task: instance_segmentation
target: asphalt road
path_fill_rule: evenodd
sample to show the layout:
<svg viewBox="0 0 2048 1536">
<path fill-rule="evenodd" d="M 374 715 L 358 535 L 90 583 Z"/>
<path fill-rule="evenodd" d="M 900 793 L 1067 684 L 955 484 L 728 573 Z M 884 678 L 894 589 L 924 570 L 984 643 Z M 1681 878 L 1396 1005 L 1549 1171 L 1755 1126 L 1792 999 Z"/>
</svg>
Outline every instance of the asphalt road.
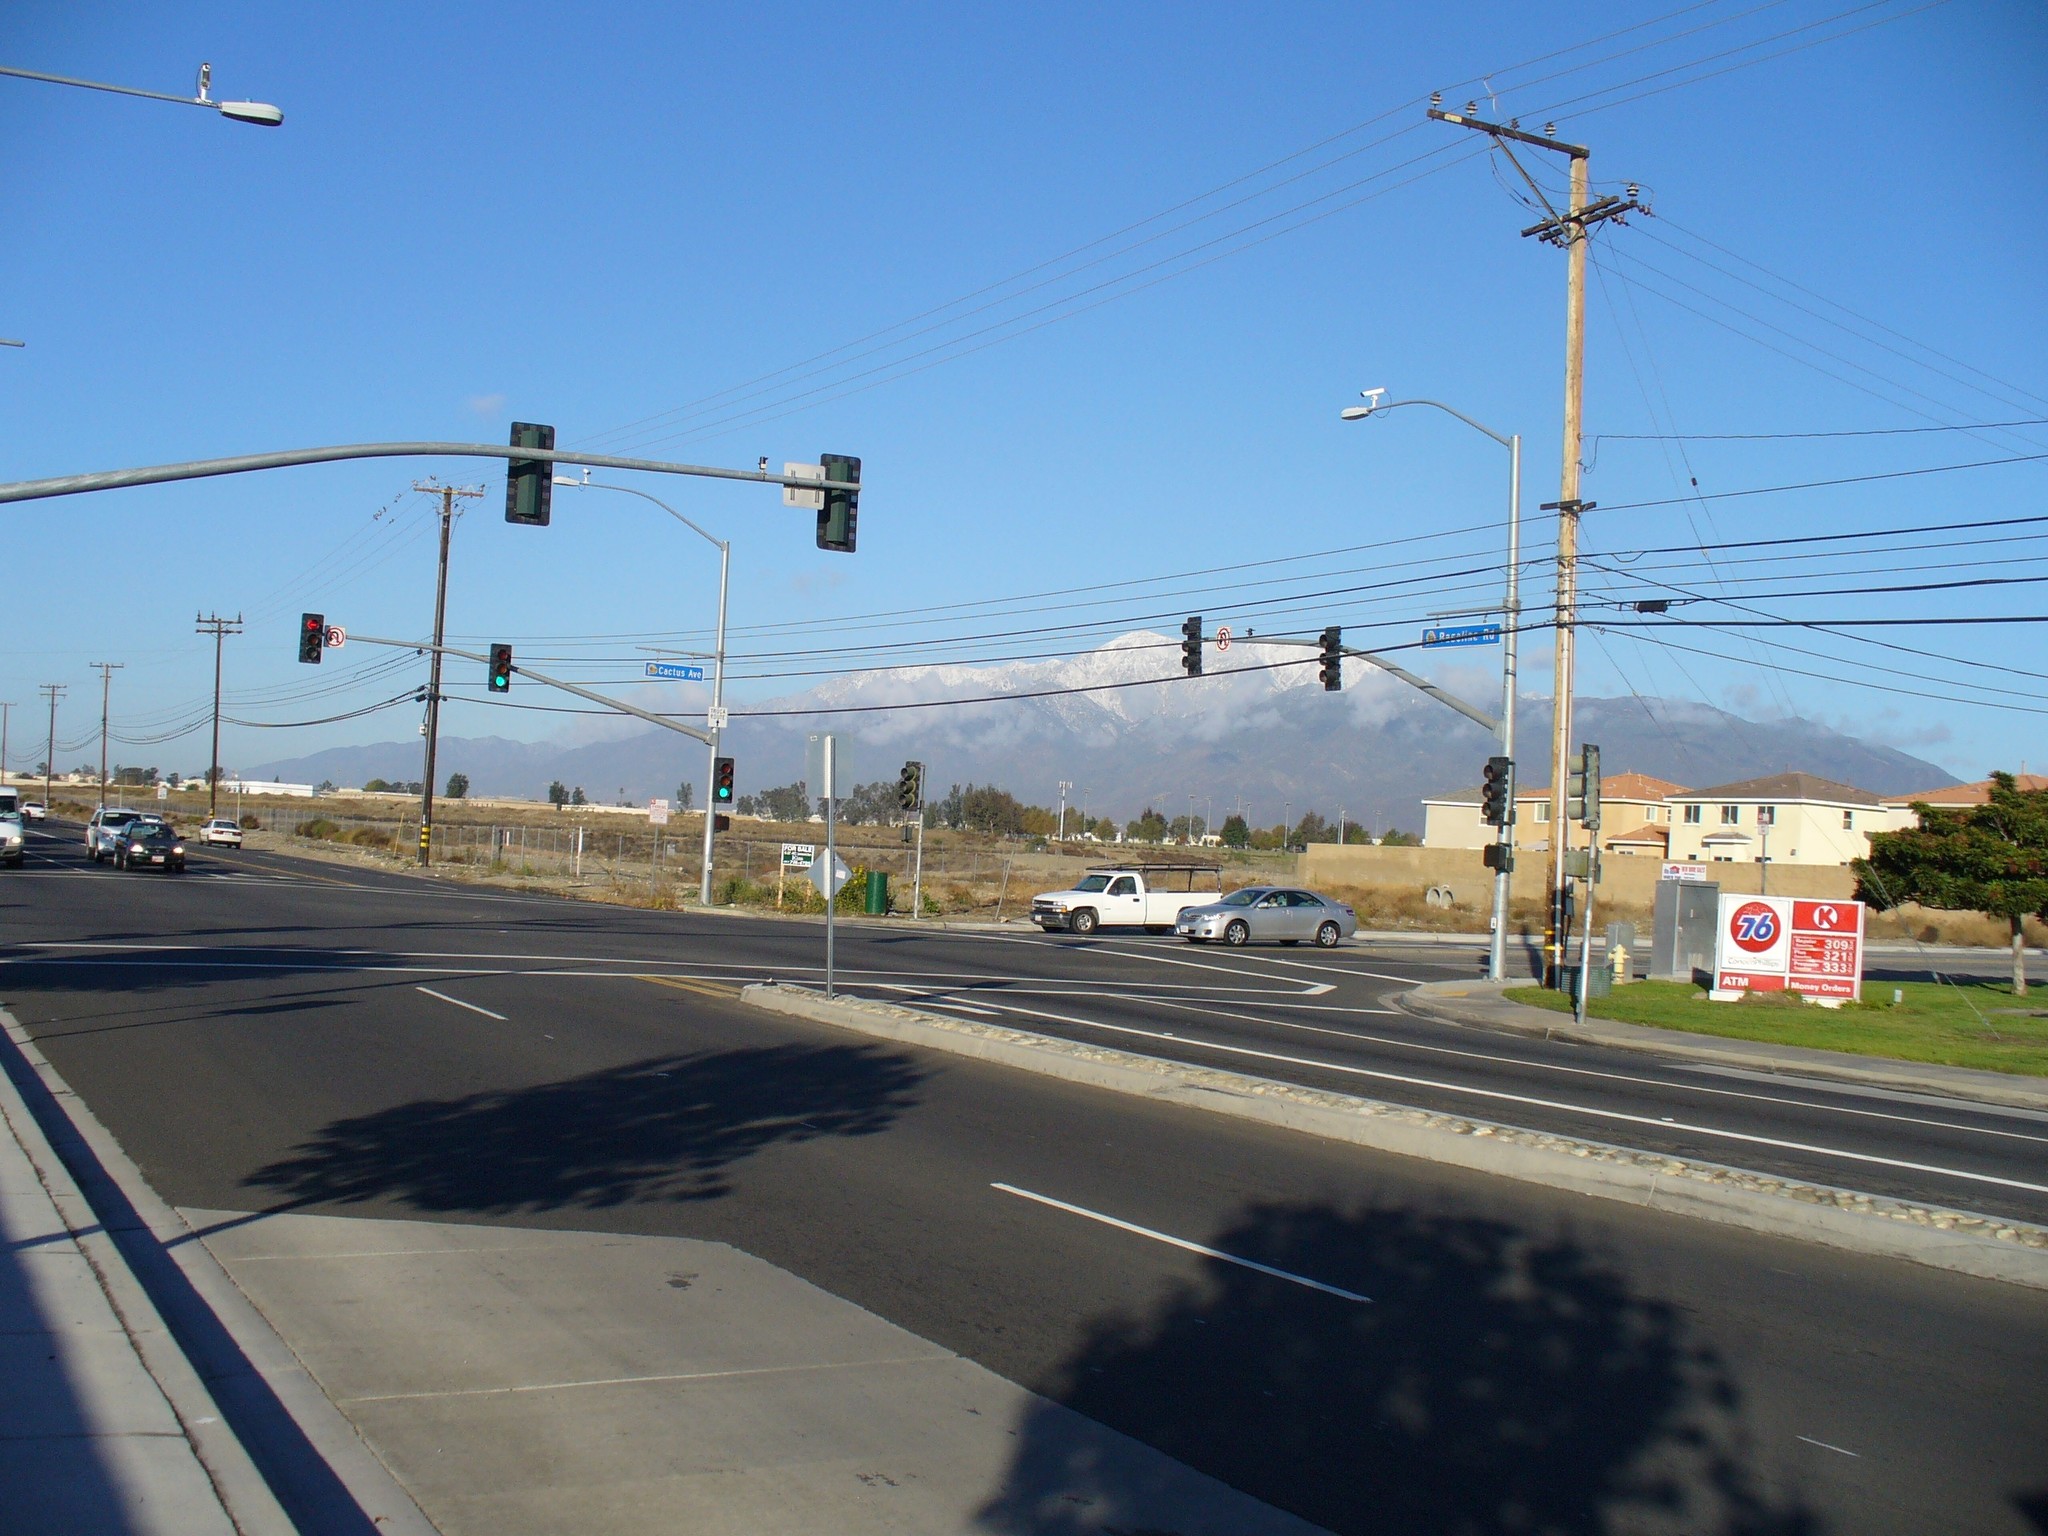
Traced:
<svg viewBox="0 0 2048 1536">
<path fill-rule="evenodd" d="M 726 1240 L 1269 1501 L 1340 1531 L 2048 1531 L 2048 1311 L 2035 1293 L 1514 1184 L 855 1037 L 738 1005 L 734 985 L 766 975 L 812 979 L 821 946 L 817 926 L 595 907 L 245 854 L 198 855 L 184 878 L 99 871 L 60 826 L 36 838 L 27 870 L 0 872 L 0 996 L 172 1203 L 664 1233 Z M 2044 1123 L 2023 1115 L 1689 1074 L 1648 1059 L 1436 1026 L 1383 1010 L 1403 979 L 1467 973 L 1464 958 L 1351 949 L 1219 956 L 1146 939 L 1095 941 L 846 928 L 840 935 L 845 981 L 865 992 L 1354 1091 L 2019 1214 L 2039 1212 Z"/>
</svg>

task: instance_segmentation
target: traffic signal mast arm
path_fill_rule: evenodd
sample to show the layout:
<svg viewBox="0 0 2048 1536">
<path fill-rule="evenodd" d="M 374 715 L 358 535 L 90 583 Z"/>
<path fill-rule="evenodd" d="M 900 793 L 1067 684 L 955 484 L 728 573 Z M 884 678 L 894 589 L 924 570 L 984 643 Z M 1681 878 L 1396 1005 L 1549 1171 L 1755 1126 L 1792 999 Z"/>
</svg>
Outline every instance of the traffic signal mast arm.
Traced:
<svg viewBox="0 0 2048 1536">
<path fill-rule="evenodd" d="M 739 470 L 516 446 L 449 442 L 390 442 L 300 449 L 0 484 L 0 504 L 128 487 L 323 463 L 390 457 L 474 457 L 566 463 L 579 466 L 684 475 L 858 493 L 859 482 L 807 479 L 757 470 Z"/>
<path fill-rule="evenodd" d="M 1500 729 L 1500 720 L 1377 653 L 1351 646 L 1340 646 L 1343 656 L 1362 660 L 1421 691 L 1497 735 Z M 1248 637 L 1249 643 L 1280 646 L 1297 646 L 1321 652 L 1322 639 L 1300 641 L 1259 636 Z"/>
<path fill-rule="evenodd" d="M 512 669 L 518 675 L 538 683 L 561 690 L 711 745 L 716 741 L 711 733 L 568 682 L 543 675 L 519 664 Z M 444 645 L 437 647 L 430 642 L 401 640 L 349 633 L 348 642 L 451 655 L 489 666 L 488 655 Z"/>
</svg>

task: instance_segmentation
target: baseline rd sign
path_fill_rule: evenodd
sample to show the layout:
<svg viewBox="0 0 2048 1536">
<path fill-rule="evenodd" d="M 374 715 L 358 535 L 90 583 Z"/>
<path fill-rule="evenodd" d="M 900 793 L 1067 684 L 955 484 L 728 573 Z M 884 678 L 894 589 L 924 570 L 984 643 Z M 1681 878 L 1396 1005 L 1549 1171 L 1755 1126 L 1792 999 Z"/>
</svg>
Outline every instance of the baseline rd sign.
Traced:
<svg viewBox="0 0 2048 1536">
<path fill-rule="evenodd" d="M 1860 999 L 1865 924 L 1863 903 L 1722 893 L 1720 903 L 1713 998 L 1718 1001 L 1739 1000 L 1743 993 L 1793 990 L 1826 1006 Z"/>
</svg>

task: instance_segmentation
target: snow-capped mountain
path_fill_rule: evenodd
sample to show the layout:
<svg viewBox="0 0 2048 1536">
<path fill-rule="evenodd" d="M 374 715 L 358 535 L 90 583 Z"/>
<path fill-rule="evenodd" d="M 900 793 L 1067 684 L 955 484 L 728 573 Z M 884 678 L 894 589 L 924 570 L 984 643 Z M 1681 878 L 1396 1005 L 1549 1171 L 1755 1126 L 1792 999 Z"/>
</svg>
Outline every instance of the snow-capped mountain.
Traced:
<svg viewBox="0 0 2048 1536">
<path fill-rule="evenodd" d="M 1419 829 L 1422 796 L 1474 785 L 1495 741 L 1484 729 L 1374 667 L 1347 661 L 1342 692 L 1321 689 L 1313 650 L 1244 639 L 1222 652 L 1211 642 L 1202 679 L 1182 678 L 1178 638 L 1139 630 L 1078 657 L 900 668 L 832 679 L 802 694 L 735 709 L 725 746 L 737 759 L 743 793 L 801 778 L 806 733 L 831 729 L 858 780 L 893 779 L 906 758 L 925 761 L 934 790 L 969 782 L 998 784 L 1029 802 L 1051 805 L 1061 779 L 1075 785 L 1068 802 L 1126 820 L 1150 803 L 1168 814 L 1225 814 L 1242 800 L 1255 821 L 1276 822 L 1286 805 L 1376 825 Z M 1798 768 L 1884 794 L 1929 788 L 1953 779 L 1938 765 L 1801 720 L 1751 721 L 1696 702 L 1581 698 L 1575 737 L 1600 743 L 1610 773 L 1633 770 L 1692 786 Z M 672 794 L 679 782 L 703 780 L 703 748 L 672 733 L 653 731 L 589 745 L 443 737 L 440 770 L 468 773 L 475 793 L 537 795 L 556 777 L 602 800 Z M 262 766 L 257 773 L 300 781 L 417 777 L 421 750 L 416 740 L 334 750 Z M 1524 696 L 1519 710 L 1524 785 L 1547 783 L 1548 701 Z M 1475 686 L 1467 696 L 1490 713 L 1498 697 Z"/>
</svg>

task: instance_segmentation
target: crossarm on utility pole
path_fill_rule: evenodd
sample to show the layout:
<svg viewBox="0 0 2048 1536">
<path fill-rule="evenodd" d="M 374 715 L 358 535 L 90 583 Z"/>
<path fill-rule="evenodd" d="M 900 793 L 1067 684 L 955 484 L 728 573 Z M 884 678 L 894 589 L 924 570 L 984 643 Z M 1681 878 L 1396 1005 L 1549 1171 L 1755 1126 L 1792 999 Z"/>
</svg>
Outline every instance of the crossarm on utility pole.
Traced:
<svg viewBox="0 0 2048 1536">
<path fill-rule="evenodd" d="M 453 442 L 391 442 L 299 449 L 0 484 L 0 502 L 13 502 L 287 467 L 387 457 L 475 457 L 550 462 L 781 485 L 811 490 L 826 489 L 860 491 L 858 482 L 803 479 L 761 471 L 741 470 L 578 453 L 573 451 Z"/>
<path fill-rule="evenodd" d="M 683 723 L 565 681 L 546 676 L 515 664 L 512 671 L 538 683 L 561 690 L 692 738 L 708 745 L 714 740 L 711 734 Z M 445 645 L 437 646 L 429 642 L 373 637 L 350 633 L 349 642 L 452 655 L 484 665 L 489 665 L 489 656 Z"/>
</svg>

